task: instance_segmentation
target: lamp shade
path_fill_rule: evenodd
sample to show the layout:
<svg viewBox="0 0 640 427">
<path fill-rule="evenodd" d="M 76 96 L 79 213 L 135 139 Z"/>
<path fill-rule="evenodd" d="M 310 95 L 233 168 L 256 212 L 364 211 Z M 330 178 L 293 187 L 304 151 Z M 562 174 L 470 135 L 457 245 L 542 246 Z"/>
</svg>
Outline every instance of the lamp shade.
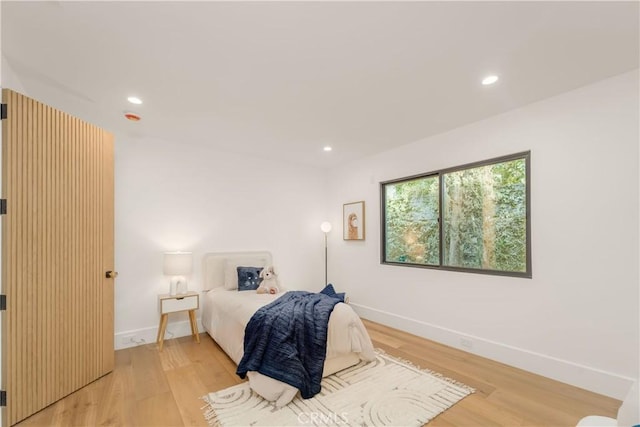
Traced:
<svg viewBox="0 0 640 427">
<path fill-rule="evenodd" d="M 164 252 L 163 273 L 169 276 L 181 276 L 190 274 L 192 270 L 192 252 Z"/>
<path fill-rule="evenodd" d="M 332 228 L 331 223 L 330 223 L 326 221 L 322 223 L 320 227 L 323 232 L 326 233 L 330 232 Z"/>
</svg>

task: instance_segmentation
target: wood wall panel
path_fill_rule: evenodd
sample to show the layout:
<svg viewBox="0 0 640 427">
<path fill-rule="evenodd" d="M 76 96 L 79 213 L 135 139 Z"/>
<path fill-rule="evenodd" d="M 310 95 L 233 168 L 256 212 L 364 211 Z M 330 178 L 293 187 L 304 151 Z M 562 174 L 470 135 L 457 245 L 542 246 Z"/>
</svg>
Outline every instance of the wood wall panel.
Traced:
<svg viewBox="0 0 640 427">
<path fill-rule="evenodd" d="M 113 334 L 113 280 L 105 278 L 105 272 L 114 269 L 113 239 L 113 136 L 106 131 L 17 93 L 4 89 L 2 95 L 7 107 L 8 119 L 2 121 L 2 193 L 8 204 L 8 213 L 2 219 L 2 288 L 7 297 L 7 310 L 3 314 L 3 387 L 7 392 L 7 405 L 3 420 L 6 425 L 12 425 L 111 371 L 114 363 Z"/>
</svg>

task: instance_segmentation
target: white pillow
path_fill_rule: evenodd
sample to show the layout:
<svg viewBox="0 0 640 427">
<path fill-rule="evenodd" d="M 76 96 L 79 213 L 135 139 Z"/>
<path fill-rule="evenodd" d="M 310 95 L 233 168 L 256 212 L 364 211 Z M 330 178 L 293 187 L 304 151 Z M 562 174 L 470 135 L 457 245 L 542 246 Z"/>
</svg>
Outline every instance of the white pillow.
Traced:
<svg viewBox="0 0 640 427">
<path fill-rule="evenodd" d="M 238 279 L 237 268 L 238 266 L 263 268 L 266 266 L 266 262 L 264 258 L 237 258 L 235 259 L 231 259 L 225 260 L 224 267 L 224 288 L 228 290 L 236 290 L 238 287 Z"/>
</svg>

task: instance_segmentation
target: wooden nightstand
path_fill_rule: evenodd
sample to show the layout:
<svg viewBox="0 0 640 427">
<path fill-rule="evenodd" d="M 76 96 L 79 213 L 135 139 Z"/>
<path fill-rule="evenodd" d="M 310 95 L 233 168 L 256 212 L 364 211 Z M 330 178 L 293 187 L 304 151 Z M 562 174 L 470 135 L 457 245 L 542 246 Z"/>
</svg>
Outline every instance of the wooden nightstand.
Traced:
<svg viewBox="0 0 640 427">
<path fill-rule="evenodd" d="M 199 307 L 199 293 L 191 291 L 185 294 L 181 294 L 172 296 L 168 294 L 161 294 L 158 296 L 159 302 L 159 310 L 161 314 L 160 324 L 157 338 L 157 342 L 159 345 L 159 349 L 162 350 L 168 317 L 169 313 L 188 311 L 191 327 L 192 334 L 198 343 L 200 343 L 197 322 L 195 312 Z"/>
</svg>

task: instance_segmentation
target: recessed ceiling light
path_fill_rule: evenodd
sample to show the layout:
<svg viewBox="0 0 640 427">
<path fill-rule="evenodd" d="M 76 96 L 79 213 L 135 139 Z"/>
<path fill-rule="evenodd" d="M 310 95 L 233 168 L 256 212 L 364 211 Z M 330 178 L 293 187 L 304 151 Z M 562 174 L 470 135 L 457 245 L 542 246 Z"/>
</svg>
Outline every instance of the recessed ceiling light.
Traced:
<svg viewBox="0 0 640 427">
<path fill-rule="evenodd" d="M 497 82 L 499 78 L 495 75 L 491 75 L 486 77 L 482 80 L 482 85 L 489 85 L 493 84 Z"/>
<path fill-rule="evenodd" d="M 127 98 L 128 101 L 133 104 L 138 104 L 136 105 L 142 104 L 142 100 L 140 98 L 133 96 L 131 96 Z"/>
<path fill-rule="evenodd" d="M 332 151 L 332 147 L 330 146 L 326 146 L 322 149 L 326 152 L 328 152 Z"/>
</svg>

